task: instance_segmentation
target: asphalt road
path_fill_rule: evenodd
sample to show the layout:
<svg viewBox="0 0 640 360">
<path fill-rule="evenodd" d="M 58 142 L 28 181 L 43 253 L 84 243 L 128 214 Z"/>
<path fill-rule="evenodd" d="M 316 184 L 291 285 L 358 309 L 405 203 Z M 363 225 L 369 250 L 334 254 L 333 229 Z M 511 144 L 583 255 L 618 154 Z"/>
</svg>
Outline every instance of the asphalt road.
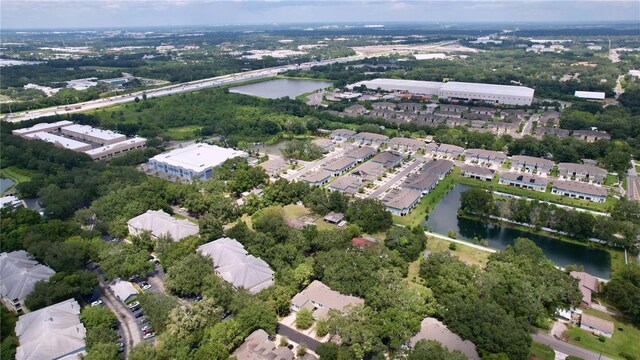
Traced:
<svg viewBox="0 0 640 360">
<path fill-rule="evenodd" d="M 309 349 L 315 352 L 317 347 L 322 343 L 313 338 L 299 332 L 287 326 L 282 324 L 278 324 L 278 334 L 282 336 L 286 336 L 291 341 L 299 344 L 304 343 L 307 347 Z"/>
<path fill-rule="evenodd" d="M 98 274 L 100 282 L 100 291 L 102 295 L 103 303 L 107 305 L 113 313 L 117 316 L 123 335 L 123 342 L 125 346 L 125 359 L 127 356 L 132 347 L 142 341 L 142 333 L 131 311 L 120 301 L 119 301 L 111 291 L 108 285 L 104 280 L 101 274 Z"/>
<path fill-rule="evenodd" d="M 630 168 L 627 173 L 627 189 L 626 194 L 628 199 L 631 200 L 640 201 L 640 177 L 637 172 L 635 168 L 635 163 L 632 163 Z"/>
<path fill-rule="evenodd" d="M 537 333 L 533 333 L 532 336 L 533 340 L 550 346 L 555 350 L 564 354 L 576 356 L 581 358 L 585 360 L 612 360 L 611 358 L 604 356 L 589 350 L 584 349 L 557 339 L 549 335 Z"/>
<path fill-rule="evenodd" d="M 418 158 L 411 164 L 401 171 L 390 180 L 386 182 L 386 183 L 382 185 L 369 196 L 371 198 L 376 198 L 386 191 L 387 189 L 391 187 L 396 183 L 402 178 L 419 166 L 423 165 L 426 160 L 423 158 Z"/>
</svg>

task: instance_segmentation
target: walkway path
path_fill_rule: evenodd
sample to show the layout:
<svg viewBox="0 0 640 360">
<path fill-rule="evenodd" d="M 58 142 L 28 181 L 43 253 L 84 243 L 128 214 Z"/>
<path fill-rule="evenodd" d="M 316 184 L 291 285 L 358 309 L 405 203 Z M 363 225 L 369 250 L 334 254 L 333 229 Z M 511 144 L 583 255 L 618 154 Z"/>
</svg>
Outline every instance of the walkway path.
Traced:
<svg viewBox="0 0 640 360">
<path fill-rule="evenodd" d="M 471 243 L 466 241 L 450 238 L 450 237 L 439 234 L 426 231 L 425 232 L 426 236 L 431 236 L 437 238 L 448 241 L 471 247 L 477 249 L 488 252 L 493 253 L 497 252 L 498 250 L 483 246 Z"/>
</svg>

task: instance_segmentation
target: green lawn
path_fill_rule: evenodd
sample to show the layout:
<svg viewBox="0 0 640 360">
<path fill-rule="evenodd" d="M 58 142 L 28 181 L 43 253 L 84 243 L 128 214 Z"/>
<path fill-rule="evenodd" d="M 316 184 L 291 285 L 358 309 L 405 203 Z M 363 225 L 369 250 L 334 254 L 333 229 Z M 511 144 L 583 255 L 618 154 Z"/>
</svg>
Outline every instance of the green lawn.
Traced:
<svg viewBox="0 0 640 360">
<path fill-rule="evenodd" d="M 462 244 L 457 244 L 456 251 L 452 251 L 448 248 L 451 242 L 438 238 L 428 237 L 426 249 L 432 252 L 448 251 L 459 258 L 466 263 L 483 267 L 485 266 L 491 253 L 470 246 L 466 246 Z"/>
<path fill-rule="evenodd" d="M 541 343 L 533 342 L 530 348 L 530 359 L 533 360 L 537 359 L 538 360 L 555 360 L 555 354 L 554 350 L 550 347 Z"/>
<path fill-rule="evenodd" d="M 599 341 L 598 337 L 585 330 L 575 327 L 572 328 L 567 331 L 568 341 L 573 344 L 597 352 L 603 351 L 603 354 L 615 359 L 623 359 L 620 353 L 626 353 L 634 355 L 640 354 L 640 330 L 624 320 L 620 319 L 599 311 L 591 309 L 587 309 L 583 312 L 615 323 L 615 330 L 612 338 L 606 340 L 604 343 Z M 622 332 L 617 328 L 623 327 Z"/>
<path fill-rule="evenodd" d="M 196 138 L 195 132 L 203 128 L 202 126 L 194 125 L 189 125 L 187 126 L 170 128 L 164 131 L 163 135 L 171 137 L 172 140 L 188 140 Z"/>
<path fill-rule="evenodd" d="M 611 186 L 612 186 L 616 185 L 619 181 L 618 177 L 614 175 L 608 174 L 607 175 L 604 181 L 604 185 Z"/>
</svg>

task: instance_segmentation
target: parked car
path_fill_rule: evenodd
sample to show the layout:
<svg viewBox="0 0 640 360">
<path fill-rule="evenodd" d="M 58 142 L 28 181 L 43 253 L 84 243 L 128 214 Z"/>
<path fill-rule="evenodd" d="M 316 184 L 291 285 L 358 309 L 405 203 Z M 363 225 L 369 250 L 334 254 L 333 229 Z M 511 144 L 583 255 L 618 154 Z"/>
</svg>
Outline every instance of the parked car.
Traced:
<svg viewBox="0 0 640 360">
<path fill-rule="evenodd" d="M 146 334 L 142 337 L 145 339 L 149 339 L 155 337 L 155 333 L 153 332 L 151 332 Z"/>
<path fill-rule="evenodd" d="M 137 318 L 139 318 L 143 316 L 144 315 L 141 311 L 137 311 L 134 313 L 134 317 Z"/>
<path fill-rule="evenodd" d="M 124 352 L 125 348 L 124 350 L 124 344 L 123 342 L 119 342 L 117 343 L 118 349 L 116 350 L 120 353 Z"/>
<path fill-rule="evenodd" d="M 144 330 L 143 332 L 145 335 L 150 333 L 154 333 L 153 329 L 146 329 L 148 330 Z"/>
<path fill-rule="evenodd" d="M 135 301 L 127 305 L 130 309 L 132 309 L 140 306 L 140 303 L 137 301 Z"/>
<path fill-rule="evenodd" d="M 89 305 L 92 307 L 99 306 L 103 304 L 103 301 L 99 299 L 95 301 L 94 301 Z"/>
<path fill-rule="evenodd" d="M 150 325 L 145 325 L 142 327 L 142 331 L 150 330 L 151 329 Z"/>
<path fill-rule="evenodd" d="M 142 282 L 140 285 L 143 290 L 147 290 L 151 288 L 151 285 L 150 284 L 146 282 Z"/>
</svg>

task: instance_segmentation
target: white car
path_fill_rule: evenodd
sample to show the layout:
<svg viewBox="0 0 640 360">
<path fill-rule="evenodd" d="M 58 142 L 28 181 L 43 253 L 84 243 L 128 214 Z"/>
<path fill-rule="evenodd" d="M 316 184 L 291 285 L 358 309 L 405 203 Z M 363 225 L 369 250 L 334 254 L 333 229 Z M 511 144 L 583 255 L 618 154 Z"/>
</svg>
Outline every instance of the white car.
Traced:
<svg viewBox="0 0 640 360">
<path fill-rule="evenodd" d="M 147 283 L 143 283 L 141 287 L 143 290 L 147 290 L 151 288 L 151 285 Z"/>
<path fill-rule="evenodd" d="M 144 331 L 151 329 L 150 325 L 147 325 L 143 326 L 141 330 Z"/>
<path fill-rule="evenodd" d="M 140 303 L 137 301 L 134 302 L 127 305 L 130 309 L 132 309 L 136 307 L 140 306 Z"/>
<path fill-rule="evenodd" d="M 103 304 L 103 301 L 101 300 L 97 300 L 93 302 L 92 302 L 90 306 L 92 307 L 99 306 Z"/>
<path fill-rule="evenodd" d="M 155 337 L 155 333 L 154 332 L 150 332 L 150 333 L 145 334 L 143 338 L 145 339 L 149 339 Z"/>
</svg>

